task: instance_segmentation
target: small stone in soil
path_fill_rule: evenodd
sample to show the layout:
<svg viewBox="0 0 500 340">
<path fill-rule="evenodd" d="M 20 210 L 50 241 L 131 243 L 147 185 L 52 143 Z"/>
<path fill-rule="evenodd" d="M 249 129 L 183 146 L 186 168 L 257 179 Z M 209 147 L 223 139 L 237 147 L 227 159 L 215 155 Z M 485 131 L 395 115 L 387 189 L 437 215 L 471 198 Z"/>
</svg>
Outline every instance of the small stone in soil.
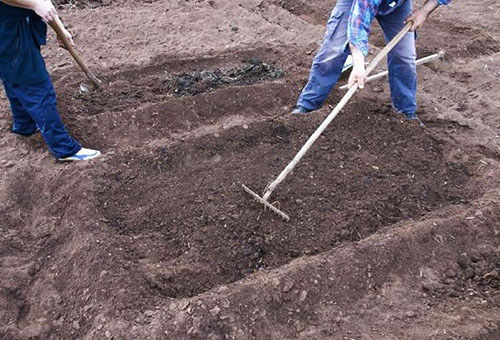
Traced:
<svg viewBox="0 0 500 340">
<path fill-rule="evenodd" d="M 459 265 L 461 269 L 465 270 L 467 268 L 470 261 L 469 260 L 465 255 L 460 255 L 460 256 L 457 261 L 458 266 Z"/>
<path fill-rule="evenodd" d="M 182 310 L 186 309 L 189 306 L 190 302 L 188 301 L 184 301 L 180 303 L 179 308 Z"/>
<path fill-rule="evenodd" d="M 215 316 L 219 314 L 221 310 L 220 307 L 216 306 L 210 310 L 210 314 L 213 316 Z"/>
<path fill-rule="evenodd" d="M 469 252 L 470 259 L 471 257 L 472 262 L 479 262 L 482 258 L 480 252 L 474 249 Z"/>
<path fill-rule="evenodd" d="M 298 321 L 296 321 L 295 324 L 295 328 L 297 332 L 301 332 L 305 330 L 305 326 L 302 322 Z"/>
<path fill-rule="evenodd" d="M 283 288 L 283 292 L 288 292 L 293 288 L 294 284 L 292 281 L 286 281 L 284 284 Z"/>
<path fill-rule="evenodd" d="M 449 269 L 446 273 L 446 277 L 449 278 L 455 278 L 457 275 L 455 271 L 453 269 Z"/>
<path fill-rule="evenodd" d="M 417 314 L 413 311 L 408 311 L 407 313 L 406 311 L 406 316 L 409 318 L 414 318 L 416 315 Z"/>
<path fill-rule="evenodd" d="M 307 291 L 305 290 L 303 290 L 300 295 L 299 300 L 300 302 L 304 302 L 307 296 Z"/>
</svg>

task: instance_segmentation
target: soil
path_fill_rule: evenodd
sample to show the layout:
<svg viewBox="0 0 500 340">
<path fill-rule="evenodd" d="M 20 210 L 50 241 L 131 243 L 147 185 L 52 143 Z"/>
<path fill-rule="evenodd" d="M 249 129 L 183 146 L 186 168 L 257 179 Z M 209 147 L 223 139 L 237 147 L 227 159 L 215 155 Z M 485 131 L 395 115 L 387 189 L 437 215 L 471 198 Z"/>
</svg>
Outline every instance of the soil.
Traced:
<svg viewBox="0 0 500 340">
<path fill-rule="evenodd" d="M 500 338 L 500 29 L 496 23 L 500 5 L 494 0 L 473 3 L 455 2 L 436 11 L 420 31 L 417 47 L 420 58 L 444 49 L 446 60 L 419 67 L 419 114 L 426 127 L 406 121 L 391 110 L 387 80 L 377 80 L 355 96 L 271 197 L 271 202 L 292 217 L 287 223 L 257 203 L 241 189 L 242 183 L 259 193 L 276 177 L 341 98 L 341 90 L 334 90 L 323 109 L 305 117 L 293 117 L 289 114 L 305 81 L 333 1 L 276 0 L 216 1 L 118 1 L 60 2 L 61 14 L 75 35 L 78 49 L 91 68 L 106 84 L 101 91 L 81 92 L 79 84 L 87 81 L 65 52 L 57 49 L 53 41 L 43 50 L 56 87 L 61 115 L 72 135 L 84 145 L 101 149 L 103 158 L 87 163 L 63 164 L 52 159 L 39 134 L 25 139 L 10 134 L 11 121 L 8 103 L 3 94 L 0 100 L 0 339 L 478 339 Z M 384 45 L 379 28 L 374 29 L 372 54 Z"/>
</svg>

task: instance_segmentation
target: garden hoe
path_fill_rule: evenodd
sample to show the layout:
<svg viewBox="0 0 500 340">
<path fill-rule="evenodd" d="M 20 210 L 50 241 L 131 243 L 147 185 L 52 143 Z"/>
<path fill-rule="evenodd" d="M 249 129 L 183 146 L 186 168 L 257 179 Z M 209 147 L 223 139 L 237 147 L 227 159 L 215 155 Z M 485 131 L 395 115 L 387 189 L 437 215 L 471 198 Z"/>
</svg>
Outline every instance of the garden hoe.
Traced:
<svg viewBox="0 0 500 340">
<path fill-rule="evenodd" d="M 97 78 L 90 70 L 85 64 L 75 49 L 71 44 L 71 43 L 66 37 L 63 32 L 64 31 L 63 27 L 64 27 L 62 23 L 57 16 L 53 21 L 49 22 L 50 25 L 59 37 L 63 43 L 65 47 L 70 53 L 74 59 L 86 75 L 94 85 L 95 88 L 99 88 L 102 84 L 102 81 Z M 84 92 L 89 92 L 88 88 L 85 84 L 81 84 L 80 89 Z"/>
<path fill-rule="evenodd" d="M 275 188 L 281 183 L 300 161 L 309 149 L 352 97 L 358 89 L 358 85 L 356 82 L 348 91 L 329 115 L 307 141 L 294 158 L 274 181 L 268 185 L 262 197 L 254 192 L 246 186 L 242 184 L 243 189 L 253 197 L 267 208 L 281 216 L 284 220 L 289 221 L 290 217 L 286 214 L 271 204 L 268 200 Z M 367 68 L 366 73 L 367 77 L 372 72 L 379 63 L 403 37 L 411 28 L 412 22 L 408 22 L 405 26 L 376 56 Z"/>
</svg>

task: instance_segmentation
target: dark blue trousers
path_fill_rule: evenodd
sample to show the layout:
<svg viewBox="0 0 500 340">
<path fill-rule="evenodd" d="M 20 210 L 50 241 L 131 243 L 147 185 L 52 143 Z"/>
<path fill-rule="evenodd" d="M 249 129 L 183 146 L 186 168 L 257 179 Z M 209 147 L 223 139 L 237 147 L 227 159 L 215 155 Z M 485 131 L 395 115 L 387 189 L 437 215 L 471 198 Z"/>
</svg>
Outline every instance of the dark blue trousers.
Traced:
<svg viewBox="0 0 500 340">
<path fill-rule="evenodd" d="M 38 84 L 26 85 L 9 84 L 8 82 L 3 82 L 6 94 L 10 102 L 13 119 L 13 132 L 20 135 L 27 136 L 33 135 L 39 128 L 42 135 L 50 150 L 56 158 L 60 158 L 69 157 L 75 155 L 81 148 L 80 144 L 75 141 L 68 133 L 60 117 L 57 107 L 56 95 L 50 78 Z"/>
</svg>

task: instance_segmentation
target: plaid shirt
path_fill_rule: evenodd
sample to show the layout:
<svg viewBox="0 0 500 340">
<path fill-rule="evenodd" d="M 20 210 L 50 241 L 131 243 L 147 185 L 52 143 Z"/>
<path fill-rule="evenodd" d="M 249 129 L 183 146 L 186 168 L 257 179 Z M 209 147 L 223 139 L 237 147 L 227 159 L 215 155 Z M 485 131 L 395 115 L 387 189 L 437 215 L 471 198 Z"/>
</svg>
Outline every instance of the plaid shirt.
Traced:
<svg viewBox="0 0 500 340">
<path fill-rule="evenodd" d="M 371 28 L 371 24 L 376 15 L 381 14 L 387 14 L 395 8 L 399 7 L 404 1 L 412 1 L 410 0 L 355 0 L 350 14 L 348 28 L 348 39 L 349 43 L 358 48 L 366 56 L 368 52 L 368 38 Z M 440 5 L 446 5 L 448 4 L 453 0 L 434 0 Z"/>
</svg>

